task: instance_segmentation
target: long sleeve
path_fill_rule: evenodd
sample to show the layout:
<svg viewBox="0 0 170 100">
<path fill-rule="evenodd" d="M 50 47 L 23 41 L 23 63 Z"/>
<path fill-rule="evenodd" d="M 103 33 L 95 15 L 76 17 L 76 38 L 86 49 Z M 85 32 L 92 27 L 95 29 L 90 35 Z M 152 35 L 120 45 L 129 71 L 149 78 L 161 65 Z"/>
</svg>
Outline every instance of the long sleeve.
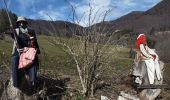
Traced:
<svg viewBox="0 0 170 100">
<path fill-rule="evenodd" d="M 144 56 L 148 58 L 152 58 L 153 59 L 152 55 L 149 54 L 146 50 L 143 44 L 140 44 L 140 50 Z"/>
<path fill-rule="evenodd" d="M 148 50 L 149 54 L 152 54 L 150 55 L 155 56 L 155 59 L 158 60 L 159 60 L 159 56 L 158 55 L 154 49 L 150 49 L 147 45 L 146 48 Z"/>
</svg>

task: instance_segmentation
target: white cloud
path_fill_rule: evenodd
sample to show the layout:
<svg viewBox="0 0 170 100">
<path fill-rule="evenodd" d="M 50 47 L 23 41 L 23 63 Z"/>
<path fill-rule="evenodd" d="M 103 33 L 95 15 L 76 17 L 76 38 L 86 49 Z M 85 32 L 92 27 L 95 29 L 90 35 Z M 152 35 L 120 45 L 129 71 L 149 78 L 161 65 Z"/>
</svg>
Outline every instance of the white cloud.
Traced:
<svg viewBox="0 0 170 100">
<path fill-rule="evenodd" d="M 122 0 L 122 3 L 124 3 L 124 5 L 131 6 L 135 6 L 136 4 L 134 1 L 136 0 Z"/>
<path fill-rule="evenodd" d="M 113 20 L 132 11 L 144 10 L 148 9 L 152 6 L 153 6 L 161 0 L 81 0 L 78 2 L 76 2 L 73 0 L 68 2 L 76 7 L 76 13 L 79 20 L 81 19 L 82 20 L 78 23 L 83 26 L 88 26 L 89 21 L 90 5 L 92 8 L 91 20 L 91 24 L 94 24 L 99 22 L 102 21 L 105 13 L 107 11 L 110 9 L 111 11 L 106 18 L 106 20 Z M 58 5 L 56 7 L 56 3 L 61 3 L 61 1 L 49 0 L 15 0 L 18 2 L 19 6 L 20 14 L 22 14 L 28 16 L 29 18 L 40 19 L 50 20 L 49 16 L 48 15 L 54 20 L 69 20 L 73 17 L 71 7 L 68 6 L 67 3 L 63 4 L 62 6 Z M 43 3 L 44 5 L 44 3 L 48 6 L 42 7 L 38 7 Z M 32 12 L 30 15 L 29 11 Z M 36 7 L 37 5 L 37 9 Z M 83 15 L 83 19 L 82 17 Z M 92 21 L 93 19 L 93 23 Z"/>
<path fill-rule="evenodd" d="M 59 9 L 55 8 L 54 8 L 50 5 L 48 5 L 47 9 L 38 11 L 38 12 L 33 15 L 30 15 L 29 17 L 34 19 L 38 19 L 51 20 L 55 20 L 53 21 L 58 20 L 64 20 L 65 18 L 64 13 L 62 13 Z M 65 8 L 60 8 L 63 9 Z"/>
<path fill-rule="evenodd" d="M 93 4 L 92 5 L 98 6 L 102 6 L 105 7 L 103 6 L 107 7 L 109 4 L 110 6 L 111 0 L 91 0 L 89 3 Z M 87 1 L 88 1 L 89 0 L 87 0 Z"/>
<path fill-rule="evenodd" d="M 23 16 L 34 19 L 38 19 L 51 20 L 49 17 L 49 16 L 54 20 L 59 20 L 57 19 L 65 20 L 63 19 L 64 17 L 64 13 L 61 11 L 65 8 L 63 7 L 62 7 L 59 9 L 55 7 L 55 2 L 54 4 L 52 3 L 56 0 L 51 1 L 53 0 L 50 1 L 46 0 L 48 1 L 42 0 L 16 0 L 17 4 L 18 2 L 18 8 L 20 9 L 18 9 L 21 15 L 22 16 Z M 40 8 L 42 9 L 37 9 L 36 6 L 41 6 L 42 3 L 50 3 L 45 7 L 38 7 Z M 30 11 L 31 13 L 28 12 Z"/>
<path fill-rule="evenodd" d="M 89 24 L 89 17 L 92 19 L 91 20 L 90 24 L 92 24 L 102 21 L 100 20 L 104 20 L 103 19 L 105 12 L 109 10 L 110 9 L 112 9 L 111 4 L 111 0 L 84 0 L 84 1 L 80 3 L 76 9 L 76 12 L 79 18 L 81 18 L 82 15 L 84 15 L 82 19 L 79 24 L 83 26 L 88 26 Z M 90 14 L 90 7 L 92 8 L 91 11 L 91 16 L 88 15 Z"/>
<path fill-rule="evenodd" d="M 42 4 L 40 3 L 44 0 L 16 0 L 17 5 L 16 3 L 17 6 L 15 6 L 19 9 L 17 9 L 19 13 L 19 16 L 25 16 L 26 17 L 33 16 L 29 18 L 32 18 L 34 16 L 35 17 L 39 15 L 36 15 L 32 14 L 38 12 L 38 10 L 36 8 L 36 4 L 38 4 L 38 6 Z"/>
<path fill-rule="evenodd" d="M 104 13 L 110 9 L 111 11 L 106 18 L 106 20 L 111 20 L 115 19 L 132 11 L 143 11 L 148 9 L 153 6 L 161 0 L 140 0 L 142 1 L 136 0 L 84 0 L 78 4 L 72 3 L 71 4 L 77 5 L 76 12 L 79 18 L 84 14 L 84 16 L 80 22 L 80 25 L 84 26 L 88 26 L 89 20 L 89 14 L 90 10 L 89 3 L 92 8 L 92 10 L 91 19 L 95 18 L 94 22 L 90 24 L 92 24 L 97 23 L 103 20 Z M 97 18 L 94 17 L 97 16 Z"/>
<path fill-rule="evenodd" d="M 23 12 L 24 11 L 25 11 L 29 8 L 31 8 L 32 4 L 34 4 L 36 0 L 16 0 L 16 1 L 18 4 L 19 10 Z"/>
<path fill-rule="evenodd" d="M 42 10 L 38 12 L 38 16 L 43 19 L 47 20 L 51 20 L 50 18 L 51 16 L 52 20 L 56 20 L 63 19 L 64 17 L 64 15 L 60 13 L 56 10 L 51 11 L 53 10 Z"/>
</svg>

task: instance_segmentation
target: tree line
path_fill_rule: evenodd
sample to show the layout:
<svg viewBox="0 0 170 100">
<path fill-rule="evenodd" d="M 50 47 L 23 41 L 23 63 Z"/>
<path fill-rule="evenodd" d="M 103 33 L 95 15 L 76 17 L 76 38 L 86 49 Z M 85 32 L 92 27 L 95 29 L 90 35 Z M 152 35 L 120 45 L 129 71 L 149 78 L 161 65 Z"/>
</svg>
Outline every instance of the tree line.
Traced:
<svg viewBox="0 0 170 100">
<path fill-rule="evenodd" d="M 3 32 L 9 29 L 10 27 L 10 25 L 7 14 L 5 9 L 0 9 L 0 38 L 1 40 L 4 36 Z M 17 15 L 13 13 L 10 11 L 9 10 L 9 14 L 13 24 L 15 27 L 15 22 L 17 18 Z"/>
</svg>

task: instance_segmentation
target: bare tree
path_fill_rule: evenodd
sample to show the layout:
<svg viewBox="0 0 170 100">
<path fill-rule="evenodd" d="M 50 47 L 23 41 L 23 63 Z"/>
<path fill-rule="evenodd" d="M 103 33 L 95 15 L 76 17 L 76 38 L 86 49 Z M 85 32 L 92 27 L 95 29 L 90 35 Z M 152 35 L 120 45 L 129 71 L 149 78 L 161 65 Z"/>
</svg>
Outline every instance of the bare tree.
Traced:
<svg viewBox="0 0 170 100">
<path fill-rule="evenodd" d="M 103 11 L 105 12 L 100 12 L 100 8 L 97 12 L 93 12 L 93 8 L 89 3 L 89 11 L 84 13 L 88 13 L 88 16 L 82 16 L 84 17 L 88 17 L 88 22 L 87 24 L 88 28 L 81 29 L 80 27 L 68 28 L 70 29 L 72 33 L 72 37 L 70 38 L 64 38 L 59 35 L 60 36 L 56 35 L 55 36 L 54 38 L 48 38 L 49 42 L 56 46 L 60 45 L 62 46 L 64 51 L 68 53 L 73 59 L 76 65 L 77 70 L 81 84 L 82 89 L 81 93 L 87 96 L 89 95 L 93 96 L 96 87 L 97 79 L 102 73 L 103 69 L 108 66 L 108 62 L 110 61 L 111 54 L 113 47 L 111 44 L 112 43 L 112 35 L 107 35 L 108 33 L 113 34 L 108 32 L 104 23 L 106 18 L 110 11 L 111 10 Z M 78 18 L 76 14 L 76 7 L 75 7 L 68 2 L 67 3 L 71 6 L 72 12 L 72 22 L 78 24 L 79 24 L 82 18 Z M 97 26 L 94 22 L 101 20 L 102 24 L 101 26 Z M 49 19 L 53 20 L 50 16 L 50 15 L 46 14 L 51 18 Z M 92 15 L 93 14 L 96 16 L 92 17 Z M 61 34 L 63 33 L 58 33 Z"/>
</svg>

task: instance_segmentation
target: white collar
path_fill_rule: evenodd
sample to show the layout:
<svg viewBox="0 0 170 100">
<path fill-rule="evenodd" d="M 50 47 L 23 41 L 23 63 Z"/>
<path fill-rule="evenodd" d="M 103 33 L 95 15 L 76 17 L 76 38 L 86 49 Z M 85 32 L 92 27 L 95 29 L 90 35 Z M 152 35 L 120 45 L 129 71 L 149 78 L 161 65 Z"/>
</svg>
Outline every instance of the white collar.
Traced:
<svg viewBox="0 0 170 100">
<path fill-rule="evenodd" d="M 145 34 L 138 34 L 140 35 L 136 38 L 138 39 L 143 35 Z"/>
<path fill-rule="evenodd" d="M 20 28 L 21 32 L 24 33 L 28 33 L 28 29 L 26 27 L 25 29 L 21 27 Z"/>
</svg>

